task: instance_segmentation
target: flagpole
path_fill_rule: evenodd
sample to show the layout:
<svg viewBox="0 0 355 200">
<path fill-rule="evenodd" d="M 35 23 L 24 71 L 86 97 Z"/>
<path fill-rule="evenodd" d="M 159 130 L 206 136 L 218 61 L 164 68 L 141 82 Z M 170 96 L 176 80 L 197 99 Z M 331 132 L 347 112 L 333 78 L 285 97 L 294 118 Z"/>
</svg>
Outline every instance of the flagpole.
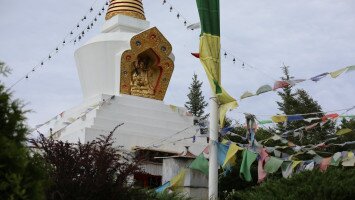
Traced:
<svg viewBox="0 0 355 200">
<path fill-rule="evenodd" d="M 218 133 L 219 129 L 218 124 L 218 104 L 217 97 L 215 93 L 215 91 L 211 91 L 211 96 L 209 104 L 210 104 L 210 141 L 211 141 L 209 153 L 209 200 L 217 200 L 218 198 L 218 161 L 217 163 L 218 156 L 217 158 L 218 152 L 217 146 L 218 138 Z"/>
</svg>

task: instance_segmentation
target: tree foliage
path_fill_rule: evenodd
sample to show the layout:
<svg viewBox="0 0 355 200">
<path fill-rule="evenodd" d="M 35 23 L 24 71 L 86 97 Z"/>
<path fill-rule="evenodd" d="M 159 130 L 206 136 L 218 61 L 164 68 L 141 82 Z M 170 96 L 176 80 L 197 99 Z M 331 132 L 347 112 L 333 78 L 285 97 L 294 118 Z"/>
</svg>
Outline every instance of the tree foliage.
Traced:
<svg viewBox="0 0 355 200">
<path fill-rule="evenodd" d="M 45 175 L 42 171 L 43 163 L 36 157 L 32 157 L 26 145 L 26 137 L 28 133 L 28 130 L 25 124 L 25 115 L 26 111 L 23 110 L 23 104 L 18 100 L 12 100 L 12 95 L 5 88 L 5 86 L 0 83 L 0 148 L 1 146 L 0 155 L 0 199 L 44 199 L 43 190 L 45 183 Z M 10 72 L 4 68 L 4 64 L 0 61 L 0 75 Z"/>
<path fill-rule="evenodd" d="M 102 136 L 93 141 L 84 144 L 80 142 L 76 143 L 72 143 L 55 140 L 51 138 L 47 138 L 42 135 L 38 138 L 30 141 L 32 145 L 40 154 L 39 154 L 48 166 L 47 169 L 51 183 L 47 189 L 46 194 L 47 199 L 58 200 L 71 199 L 76 200 L 83 199 L 87 200 L 94 199 L 108 200 L 119 199 L 135 199 L 142 195 L 147 196 L 143 193 L 138 193 L 132 192 L 132 186 L 133 182 L 132 178 L 135 173 L 142 173 L 139 164 L 139 160 L 129 153 L 120 148 L 115 148 L 113 145 L 112 131 L 108 136 Z"/>
<path fill-rule="evenodd" d="M 284 113 L 281 114 L 291 115 L 295 114 L 314 113 L 318 113 L 316 114 L 303 115 L 304 118 L 316 117 L 321 118 L 324 114 L 320 105 L 303 89 L 299 89 L 293 90 L 292 85 L 288 86 L 290 87 L 282 88 L 284 89 L 277 94 L 281 97 L 281 101 L 277 102 L 279 107 L 278 109 Z M 304 137 L 298 137 L 294 138 L 292 134 L 288 135 L 290 140 L 297 144 L 316 144 L 328 138 L 328 135 L 333 134 L 335 130 L 333 122 L 328 121 L 327 123 L 321 126 L 318 126 L 310 130 L 305 132 Z M 312 121 L 311 123 L 301 120 L 299 121 L 289 121 L 285 124 L 279 124 L 277 129 L 281 132 L 291 131 L 299 128 L 304 126 L 308 126 L 317 121 Z M 289 72 L 289 67 L 285 66 L 282 68 L 284 75 L 281 80 L 288 81 L 292 81 L 293 79 Z"/>
<path fill-rule="evenodd" d="M 262 199 L 279 200 L 310 199 L 353 199 L 355 195 L 355 169 L 353 168 L 346 169 L 334 168 L 332 167 L 323 173 L 318 170 L 308 171 L 295 175 L 291 178 L 287 179 L 282 178 L 280 179 L 268 180 L 260 186 L 244 191 L 231 192 L 226 199 L 229 200 L 240 199 L 257 200 Z"/>
<path fill-rule="evenodd" d="M 199 117 L 203 117 L 204 113 L 204 110 L 208 104 L 204 99 L 204 97 L 202 94 L 201 85 L 202 87 L 203 82 L 199 81 L 197 75 L 198 74 L 194 74 L 192 80 L 192 82 L 189 88 L 190 91 L 188 95 L 187 94 L 188 100 L 185 104 L 185 106 L 188 110 L 190 112 L 195 116 Z"/>
</svg>

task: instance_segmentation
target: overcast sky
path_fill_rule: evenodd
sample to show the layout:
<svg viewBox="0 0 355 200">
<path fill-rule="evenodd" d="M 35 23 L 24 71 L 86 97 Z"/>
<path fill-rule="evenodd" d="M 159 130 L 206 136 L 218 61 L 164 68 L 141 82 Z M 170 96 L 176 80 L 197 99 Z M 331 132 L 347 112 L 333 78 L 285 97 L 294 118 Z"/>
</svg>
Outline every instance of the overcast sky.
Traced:
<svg viewBox="0 0 355 200">
<path fill-rule="evenodd" d="M 282 75 L 280 68 L 284 63 L 290 67 L 291 74 L 297 78 L 309 78 L 324 72 L 330 72 L 346 66 L 355 65 L 355 0 L 300 0 L 296 1 L 274 0 L 221 0 L 221 47 L 257 69 L 242 68 L 242 63 L 238 62 L 234 64 L 230 55 L 222 59 L 222 84 L 231 95 L 238 99 L 245 90 L 255 92 L 260 85 L 271 84 Z M 77 24 L 95 0 L 38 0 L 26 1 L 0 0 L 0 59 L 13 68 L 11 77 L 0 80 L 8 86 L 27 73 L 61 43 L 64 37 Z M 85 42 L 99 32 L 104 20 L 102 16 L 93 28 L 78 45 L 68 45 L 36 72 L 13 88 L 14 96 L 21 99 L 27 104 L 26 108 L 34 111 L 28 115 L 28 124 L 32 126 L 42 123 L 56 115 L 82 102 L 82 94 L 74 59 L 74 51 Z M 190 52 L 198 52 L 199 31 L 187 31 L 183 24 L 183 19 L 177 20 L 177 11 L 191 23 L 199 22 L 195 0 L 168 0 L 176 10 L 169 13 L 169 5 L 162 6 L 162 0 L 144 0 L 146 18 L 164 34 L 171 43 L 176 59 L 175 68 L 164 103 L 183 106 L 194 71 L 204 83 L 203 90 L 207 100 L 209 96 L 209 86 L 203 69 L 199 61 L 191 56 Z M 309 81 L 300 84 L 296 87 L 305 89 L 314 99 L 318 101 L 325 111 L 346 108 L 355 105 L 355 72 L 344 74 L 336 79 L 327 77 L 317 83 Z M 271 92 L 241 101 L 237 110 L 229 115 L 233 118 L 242 119 L 241 111 L 259 114 L 279 114 L 275 101 L 280 100 L 275 92 Z M 97 0 L 93 7 L 96 14 L 105 1 Z M 93 14 L 86 17 L 92 19 Z"/>
</svg>

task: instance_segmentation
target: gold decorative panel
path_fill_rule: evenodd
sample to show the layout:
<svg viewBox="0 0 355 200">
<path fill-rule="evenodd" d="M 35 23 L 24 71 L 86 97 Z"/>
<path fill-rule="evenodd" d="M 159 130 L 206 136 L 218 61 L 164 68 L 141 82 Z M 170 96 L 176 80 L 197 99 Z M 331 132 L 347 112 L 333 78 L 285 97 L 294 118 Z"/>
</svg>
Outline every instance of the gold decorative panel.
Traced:
<svg viewBox="0 0 355 200">
<path fill-rule="evenodd" d="M 120 14 L 132 17 L 143 20 L 147 19 L 145 17 L 143 5 L 142 0 L 110 0 L 110 2 L 107 13 L 105 19 L 108 20 L 117 15 Z"/>
<path fill-rule="evenodd" d="M 122 54 L 121 61 L 120 93 L 125 94 L 160 100 L 164 99 L 168 87 L 174 68 L 174 63 L 170 57 L 172 50 L 171 44 L 168 41 L 156 27 L 154 27 L 132 37 L 130 43 L 131 49 L 126 51 Z"/>
</svg>

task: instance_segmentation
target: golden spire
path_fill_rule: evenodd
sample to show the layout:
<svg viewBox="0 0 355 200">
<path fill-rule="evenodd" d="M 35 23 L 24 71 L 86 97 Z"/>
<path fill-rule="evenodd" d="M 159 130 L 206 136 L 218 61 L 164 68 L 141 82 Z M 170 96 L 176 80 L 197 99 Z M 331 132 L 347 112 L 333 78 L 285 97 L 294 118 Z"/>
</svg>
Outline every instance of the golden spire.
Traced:
<svg viewBox="0 0 355 200">
<path fill-rule="evenodd" d="M 110 0 L 110 4 L 108 8 L 107 14 L 105 19 L 108 20 L 114 16 L 120 14 L 132 17 L 139 19 L 145 20 L 146 19 L 144 13 L 143 5 L 142 0 Z"/>
</svg>

